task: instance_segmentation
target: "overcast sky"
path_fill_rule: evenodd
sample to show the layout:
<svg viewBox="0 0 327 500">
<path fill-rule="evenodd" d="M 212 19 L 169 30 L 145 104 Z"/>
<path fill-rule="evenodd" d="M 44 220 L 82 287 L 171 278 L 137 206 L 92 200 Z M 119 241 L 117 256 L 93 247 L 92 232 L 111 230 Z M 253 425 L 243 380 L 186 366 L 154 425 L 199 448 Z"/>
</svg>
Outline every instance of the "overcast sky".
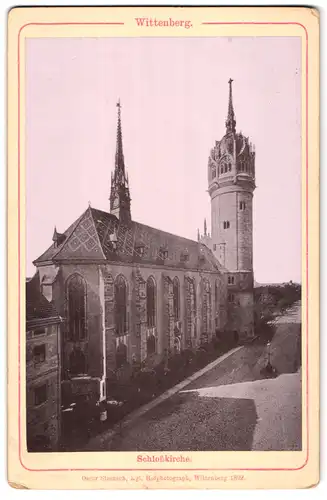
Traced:
<svg viewBox="0 0 327 500">
<path fill-rule="evenodd" d="M 228 78 L 232 78 L 237 131 L 242 131 L 256 146 L 256 188 L 254 196 L 254 274 L 257 282 L 301 281 L 301 39 L 293 37 L 240 38 L 110 38 L 26 39 L 26 100 L 27 276 L 34 274 L 33 262 L 51 243 L 54 226 L 62 233 L 87 207 L 89 201 L 94 208 L 109 211 L 110 175 L 114 165 L 116 133 L 116 100 L 121 98 L 124 153 L 131 189 L 133 220 L 196 240 L 198 227 L 202 230 L 205 216 L 210 228 L 210 199 L 207 191 L 207 160 L 211 148 L 224 134 L 228 100 Z"/>
</svg>

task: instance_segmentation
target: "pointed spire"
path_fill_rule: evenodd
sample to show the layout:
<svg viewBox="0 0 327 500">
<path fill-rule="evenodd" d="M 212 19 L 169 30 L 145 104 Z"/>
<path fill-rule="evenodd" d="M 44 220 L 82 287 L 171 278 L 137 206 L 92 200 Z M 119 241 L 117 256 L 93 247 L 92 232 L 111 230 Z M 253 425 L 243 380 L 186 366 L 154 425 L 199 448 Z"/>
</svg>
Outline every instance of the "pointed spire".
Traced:
<svg viewBox="0 0 327 500">
<path fill-rule="evenodd" d="M 198 243 L 200 240 L 200 232 L 198 228 L 197 230 L 197 237 Z"/>
<path fill-rule="evenodd" d="M 116 105 L 118 109 L 117 118 L 117 133 L 116 144 L 115 165 L 114 172 L 111 177 L 110 211 L 124 224 L 131 222 L 130 201 L 131 201 L 127 175 L 126 176 L 123 149 L 121 115 L 121 104 L 119 99 Z"/>
<path fill-rule="evenodd" d="M 117 172 L 119 178 L 125 177 L 125 168 L 123 150 L 122 136 L 121 115 L 121 106 L 120 99 L 119 99 L 116 105 L 118 109 L 117 124 L 117 136 L 116 145 L 115 168 L 115 172 Z"/>
<path fill-rule="evenodd" d="M 204 220 L 204 236 L 207 236 L 207 226 L 206 217 Z"/>
<path fill-rule="evenodd" d="M 231 132 L 235 133 L 236 129 L 236 123 L 232 97 L 232 84 L 233 80 L 230 78 L 228 82 L 229 84 L 229 94 L 228 113 L 227 118 L 225 123 L 227 132 Z"/>
</svg>

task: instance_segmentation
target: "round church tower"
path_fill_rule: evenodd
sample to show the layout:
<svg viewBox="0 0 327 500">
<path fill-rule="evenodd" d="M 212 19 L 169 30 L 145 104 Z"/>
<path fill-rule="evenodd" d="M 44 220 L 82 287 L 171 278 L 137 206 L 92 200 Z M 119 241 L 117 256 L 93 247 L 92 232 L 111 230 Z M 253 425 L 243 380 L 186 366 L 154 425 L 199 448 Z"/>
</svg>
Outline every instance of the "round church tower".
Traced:
<svg viewBox="0 0 327 500">
<path fill-rule="evenodd" d="M 213 253 L 228 271 L 228 299 L 232 310 L 231 319 L 233 316 L 231 327 L 237 335 L 241 337 L 253 335 L 253 227 L 252 206 L 253 192 L 255 188 L 255 150 L 248 137 L 236 132 L 236 123 L 232 97 L 232 79 L 229 79 L 229 94 L 228 113 L 226 121 L 226 133 L 222 139 L 216 143 L 210 154 L 208 165 L 208 189 L 211 199 L 211 241 Z"/>
</svg>

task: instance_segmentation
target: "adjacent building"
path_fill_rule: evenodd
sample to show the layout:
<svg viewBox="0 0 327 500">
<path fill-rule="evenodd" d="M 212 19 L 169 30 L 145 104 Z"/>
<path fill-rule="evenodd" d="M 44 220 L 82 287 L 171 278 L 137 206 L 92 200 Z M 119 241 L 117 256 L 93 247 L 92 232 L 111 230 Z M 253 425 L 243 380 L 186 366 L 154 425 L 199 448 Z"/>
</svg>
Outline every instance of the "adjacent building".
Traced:
<svg viewBox="0 0 327 500">
<path fill-rule="evenodd" d="M 33 278 L 26 283 L 26 400 L 27 422 L 27 445 L 28 451 L 54 451 L 58 449 L 60 438 L 60 415 L 61 393 L 60 360 L 61 343 L 60 328 L 62 320 L 55 308 L 54 304 L 49 302 L 41 291 L 38 271 Z"/>
</svg>

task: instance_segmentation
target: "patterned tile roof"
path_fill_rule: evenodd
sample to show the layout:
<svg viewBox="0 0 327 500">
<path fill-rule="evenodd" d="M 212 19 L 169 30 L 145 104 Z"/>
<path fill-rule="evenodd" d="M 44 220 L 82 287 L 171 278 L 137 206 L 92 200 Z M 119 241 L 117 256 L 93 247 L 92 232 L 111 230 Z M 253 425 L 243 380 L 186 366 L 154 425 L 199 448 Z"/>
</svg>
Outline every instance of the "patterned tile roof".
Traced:
<svg viewBox="0 0 327 500">
<path fill-rule="evenodd" d="M 122 225 L 115 216 L 109 213 L 89 207 L 79 219 L 64 233 L 66 237 L 65 241 L 57 248 L 53 245 L 35 261 L 36 264 L 48 260 L 58 261 L 63 260 L 85 259 L 127 263 L 136 262 L 185 269 L 199 269 L 211 271 L 224 271 L 223 267 L 214 256 L 210 249 L 199 242 L 182 237 L 133 221 L 127 225 Z"/>
<path fill-rule="evenodd" d="M 41 292 L 40 287 L 40 282 L 39 273 L 37 272 L 34 277 L 30 279 L 26 283 L 26 320 L 27 322 L 40 319 L 57 318 L 59 319 L 59 315 L 52 302 L 48 301 Z"/>
</svg>

